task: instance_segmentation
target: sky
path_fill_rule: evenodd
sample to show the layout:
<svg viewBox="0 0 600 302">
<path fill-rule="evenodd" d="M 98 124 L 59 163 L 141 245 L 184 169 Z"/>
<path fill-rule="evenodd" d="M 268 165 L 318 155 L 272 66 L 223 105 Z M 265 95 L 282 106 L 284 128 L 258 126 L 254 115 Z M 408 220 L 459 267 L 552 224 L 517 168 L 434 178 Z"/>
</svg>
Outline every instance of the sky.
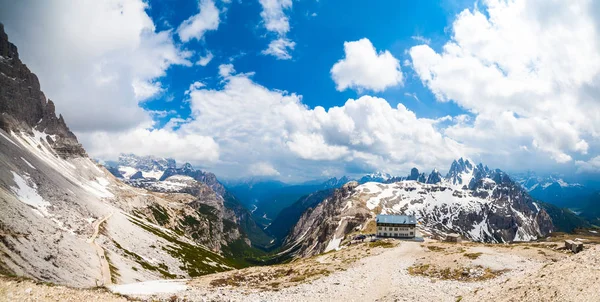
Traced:
<svg viewBox="0 0 600 302">
<path fill-rule="evenodd" d="M 17 45 L 21 58 L 39 78 L 43 90 L 92 157 L 102 160 L 115 160 L 121 152 L 168 157 L 214 172 L 221 178 L 268 177 L 289 182 L 379 171 L 405 176 L 411 168 L 447 171 L 453 159 L 464 157 L 507 171 L 557 172 L 573 178 L 594 178 L 600 171 L 600 5 L 597 1 L 497 0 L 394 1 L 260 0 L 199 0 L 15 1 L 1 0 L 0 18 L 11 41 Z"/>
</svg>

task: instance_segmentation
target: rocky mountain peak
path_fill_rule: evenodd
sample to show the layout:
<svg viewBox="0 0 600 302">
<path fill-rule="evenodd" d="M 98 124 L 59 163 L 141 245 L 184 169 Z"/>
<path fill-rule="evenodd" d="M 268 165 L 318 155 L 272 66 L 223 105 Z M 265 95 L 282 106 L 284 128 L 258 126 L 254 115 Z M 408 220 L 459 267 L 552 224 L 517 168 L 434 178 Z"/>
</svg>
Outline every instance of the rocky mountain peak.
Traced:
<svg viewBox="0 0 600 302">
<path fill-rule="evenodd" d="M 419 176 L 420 176 L 419 171 L 417 168 L 412 168 L 410 172 L 410 174 L 407 179 L 408 180 L 418 180 Z"/>
<path fill-rule="evenodd" d="M 436 169 L 434 169 L 427 178 L 426 183 L 429 184 L 436 184 L 441 182 L 443 178 L 440 172 Z"/>
<path fill-rule="evenodd" d="M 64 158 L 82 156 L 86 156 L 85 151 L 78 141 L 75 135 L 69 130 L 62 116 L 57 117 L 54 104 L 51 100 L 47 100 L 40 88 L 39 80 L 19 58 L 17 47 L 9 41 L 3 25 L 0 23 L 0 87 L 3 87 L 0 91 L 0 128 L 8 132 L 24 132 L 32 134 L 32 132 L 41 132 L 41 136 L 56 152 L 60 156 Z"/>
<path fill-rule="evenodd" d="M 323 183 L 323 186 L 327 188 L 333 188 L 338 187 L 351 181 L 350 177 L 344 176 L 340 178 L 334 177 L 329 179 Z"/>
<path fill-rule="evenodd" d="M 186 172 L 190 172 L 194 171 L 193 166 L 189 163 L 185 163 L 181 168 L 182 171 Z"/>
</svg>

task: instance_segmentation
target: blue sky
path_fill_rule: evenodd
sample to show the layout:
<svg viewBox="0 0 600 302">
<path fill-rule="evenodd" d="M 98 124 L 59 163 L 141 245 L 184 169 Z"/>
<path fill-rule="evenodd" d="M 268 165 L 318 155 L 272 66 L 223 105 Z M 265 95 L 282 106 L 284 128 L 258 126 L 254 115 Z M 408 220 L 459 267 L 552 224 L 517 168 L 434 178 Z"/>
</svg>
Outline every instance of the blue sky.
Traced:
<svg viewBox="0 0 600 302">
<path fill-rule="evenodd" d="M 381 171 L 404 176 L 413 166 L 427 172 L 435 168 L 445 172 L 454 158 L 463 157 L 511 172 L 533 170 L 543 173 L 562 173 L 573 179 L 592 179 L 600 173 L 600 65 L 600 18 L 595 1 L 476 0 L 420 1 L 370 1 L 280 0 L 192 0 L 168 1 L 121 0 L 101 1 L 4 1 L 0 17 L 11 40 L 19 47 L 22 60 L 37 74 L 47 97 L 53 100 L 90 155 L 101 160 L 113 160 L 121 153 L 170 157 L 214 172 L 222 178 L 257 176 L 293 181 Z"/>
<path fill-rule="evenodd" d="M 201 78 L 210 88 L 220 85 L 217 76 L 219 64 L 234 63 L 237 72 L 255 72 L 254 81 L 267 87 L 301 94 L 303 103 L 312 108 L 316 106 L 330 107 L 343 105 L 347 99 L 363 95 L 353 90 L 337 91 L 329 72 L 331 66 L 344 56 L 343 43 L 368 37 L 377 49 L 387 49 L 402 62 L 407 59 L 406 49 L 421 43 L 417 37 L 426 38 L 434 49 L 439 49 L 449 37 L 448 26 L 453 22 L 451 17 L 466 7 L 472 7 L 473 3 L 465 1 L 377 1 L 365 6 L 363 1 L 345 1 L 343 6 L 334 1 L 296 1 L 289 15 L 291 30 L 288 36 L 297 43 L 290 60 L 278 60 L 260 53 L 269 42 L 269 34 L 261 25 L 261 5 L 256 1 L 234 1 L 219 5 L 228 11 L 216 31 L 207 32 L 201 41 L 191 40 L 185 47 L 201 52 L 209 51 L 215 54 L 209 65 L 191 67 L 175 66 L 170 69 L 167 76 L 161 80 L 168 88 L 166 92 L 145 103 L 145 107 L 152 110 L 176 110 L 178 115 L 187 118 L 190 112 L 183 103 L 187 97 L 183 94 L 192 82 Z M 466 112 L 454 103 L 438 103 L 432 94 L 415 75 L 408 73 L 403 87 L 395 87 L 380 93 L 370 94 L 383 97 L 393 106 L 400 102 L 422 117 L 434 118 Z M 147 11 L 161 31 L 187 20 L 191 12 L 197 10 L 197 0 L 182 1 L 151 1 Z M 161 127 L 171 116 L 165 116 L 156 127 Z"/>
</svg>

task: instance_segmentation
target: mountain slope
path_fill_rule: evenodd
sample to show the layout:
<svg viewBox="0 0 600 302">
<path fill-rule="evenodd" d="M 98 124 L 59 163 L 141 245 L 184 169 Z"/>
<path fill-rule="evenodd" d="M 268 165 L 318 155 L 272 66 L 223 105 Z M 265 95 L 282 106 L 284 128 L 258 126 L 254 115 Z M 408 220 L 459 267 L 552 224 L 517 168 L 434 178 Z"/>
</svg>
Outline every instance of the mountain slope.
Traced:
<svg viewBox="0 0 600 302">
<path fill-rule="evenodd" d="M 279 214 L 267 228 L 266 231 L 277 239 L 277 243 L 280 244 L 288 234 L 293 227 L 307 209 L 312 208 L 316 206 L 333 193 L 334 189 L 328 189 L 315 192 L 300 198 L 300 199 L 288 207 L 283 209 Z"/>
<path fill-rule="evenodd" d="M 454 161 L 448 174 L 439 183 L 431 184 L 413 180 L 405 180 L 389 184 L 370 182 L 365 184 L 351 183 L 336 191 L 313 209 L 306 211 L 292 230 L 286 240 L 286 246 L 301 246 L 295 255 L 306 256 L 337 248 L 346 235 L 356 229 L 367 229 L 376 214 L 407 214 L 416 216 L 421 230 L 435 234 L 458 233 L 470 240 L 486 242 L 504 242 L 533 240 L 552 231 L 554 227 L 548 213 L 537 204 L 521 187 L 500 170 L 492 170 L 480 164 L 476 166 L 467 160 L 460 159 Z M 426 178 L 436 178 L 439 176 L 431 176 Z"/>
<path fill-rule="evenodd" d="M 244 239 L 241 233 L 233 231 L 228 233 L 221 232 L 214 222 L 215 211 L 208 208 L 221 200 L 213 190 L 203 184 L 197 187 L 201 194 L 164 194 L 131 187 L 121 182 L 108 171 L 91 160 L 61 116 L 56 118 L 54 104 L 45 98 L 36 77 L 19 59 L 16 47 L 8 41 L 4 28 L 0 25 L 0 170 L 0 271 L 56 283 L 85 287 L 166 278 L 183 278 L 232 269 L 240 265 L 236 260 L 224 256 L 223 245 Z"/>
</svg>

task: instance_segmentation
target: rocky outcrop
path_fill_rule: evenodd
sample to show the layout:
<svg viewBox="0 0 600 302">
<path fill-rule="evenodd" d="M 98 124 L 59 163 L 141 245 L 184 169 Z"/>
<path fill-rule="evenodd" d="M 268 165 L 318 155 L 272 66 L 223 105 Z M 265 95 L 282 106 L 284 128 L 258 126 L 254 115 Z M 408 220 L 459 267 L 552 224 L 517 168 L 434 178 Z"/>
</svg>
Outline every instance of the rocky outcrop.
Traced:
<svg viewBox="0 0 600 302">
<path fill-rule="evenodd" d="M 338 248 L 344 236 L 360 226 L 373 215 L 368 209 L 352 204 L 350 198 L 354 191 L 359 185 L 355 180 L 346 184 L 341 188 L 337 189 L 320 203 L 313 208 L 309 208 L 300 218 L 289 234 L 284 243 L 284 249 L 288 250 L 289 256 L 298 257 L 304 257 L 314 255 Z"/>
<path fill-rule="evenodd" d="M 46 98 L 40 88 L 40 84 L 38 79 L 19 58 L 17 47 L 9 41 L 2 24 L 0 24 L 0 87 L 3 87 L 0 91 L 0 127 L 7 132 L 18 132 L 22 131 L 30 133 L 36 131 L 41 134 L 40 138 L 46 140 L 59 156 L 63 158 L 85 156 L 85 150 L 78 142 L 76 137 L 67 126 L 62 115 L 56 116 L 54 103 Z"/>
<path fill-rule="evenodd" d="M 431 184 L 436 184 L 442 181 L 442 177 L 443 178 L 440 172 L 435 169 L 434 169 L 427 178 L 426 183 Z"/>
<path fill-rule="evenodd" d="M 222 196 L 224 195 L 226 191 L 225 187 L 221 184 L 213 173 L 203 171 L 194 169 L 191 164 L 186 163 L 180 168 L 171 167 L 165 170 L 163 174 L 159 180 L 164 180 L 171 176 L 176 175 L 184 175 L 189 176 L 196 180 L 205 184 L 215 191 L 217 193 Z"/>
</svg>

